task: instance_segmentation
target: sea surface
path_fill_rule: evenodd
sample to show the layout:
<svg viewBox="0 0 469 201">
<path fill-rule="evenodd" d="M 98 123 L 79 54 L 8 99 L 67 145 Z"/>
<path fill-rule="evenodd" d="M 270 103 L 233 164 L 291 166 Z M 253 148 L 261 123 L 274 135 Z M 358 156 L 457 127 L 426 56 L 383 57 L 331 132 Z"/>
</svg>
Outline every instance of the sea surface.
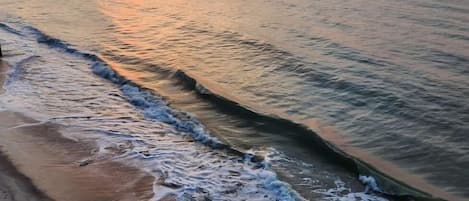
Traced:
<svg viewBox="0 0 469 201">
<path fill-rule="evenodd" d="M 167 193 L 177 193 L 178 199 L 245 200 L 370 200 L 405 199 L 394 196 L 437 197 L 449 200 L 469 200 L 469 42 L 469 0 L 229 0 L 84 0 L 76 1 L 54 0 L 0 0 L 0 40 L 6 61 L 14 66 L 5 84 L 6 93 L 0 97 L 0 106 L 9 110 L 17 110 L 37 118 L 88 131 L 72 135 L 76 138 L 92 136 L 104 147 L 112 145 L 128 150 L 118 159 L 150 172 L 157 178 L 164 177 L 179 188 L 163 189 L 155 184 L 155 200 Z"/>
</svg>

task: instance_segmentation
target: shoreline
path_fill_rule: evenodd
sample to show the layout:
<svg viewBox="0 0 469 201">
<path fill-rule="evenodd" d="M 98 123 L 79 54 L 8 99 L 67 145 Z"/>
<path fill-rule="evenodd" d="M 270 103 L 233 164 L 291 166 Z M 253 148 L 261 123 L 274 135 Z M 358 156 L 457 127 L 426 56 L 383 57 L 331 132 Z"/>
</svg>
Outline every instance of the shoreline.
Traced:
<svg viewBox="0 0 469 201">
<path fill-rule="evenodd" d="M 35 201 L 49 201 L 50 199 L 41 192 L 34 185 L 31 180 L 21 173 L 17 169 L 11 161 L 3 152 L 3 147 L 0 146 L 0 201 L 28 200 Z M 6 74 L 10 68 L 10 66 L 0 58 L 0 83 L 4 83 Z M 3 85 L 0 89 L 0 94 L 3 93 Z"/>
<path fill-rule="evenodd" d="M 96 156 L 97 144 L 92 140 L 73 140 L 62 136 L 60 126 L 45 122 L 39 122 L 21 114 L 9 111 L 0 111 L 0 134 L 2 139 L 0 143 L 0 201 L 21 201 L 25 200 L 38 201 L 62 200 L 67 201 L 114 200 L 132 201 L 137 200 L 149 200 L 154 196 L 153 185 L 155 181 L 154 177 L 143 171 L 112 160 L 112 156 Z M 0 82 L 4 83 L 6 75 L 10 67 L 6 62 L 0 59 Z M 173 196 L 167 195 L 160 200 L 174 200 Z M 2 87 L 0 93 L 4 92 Z"/>
<path fill-rule="evenodd" d="M 101 200 L 150 200 L 153 196 L 153 187 L 154 177 L 139 170 L 111 160 L 113 156 L 105 157 L 95 157 L 96 148 L 92 141 L 75 141 L 62 136 L 59 126 L 47 123 L 41 123 L 17 113 L 6 111 L 1 111 L 0 116 L 0 131 L 2 138 L 0 144 L 3 154 L 7 156 L 16 170 L 30 179 L 32 184 L 53 200 L 78 201 Z"/>
</svg>

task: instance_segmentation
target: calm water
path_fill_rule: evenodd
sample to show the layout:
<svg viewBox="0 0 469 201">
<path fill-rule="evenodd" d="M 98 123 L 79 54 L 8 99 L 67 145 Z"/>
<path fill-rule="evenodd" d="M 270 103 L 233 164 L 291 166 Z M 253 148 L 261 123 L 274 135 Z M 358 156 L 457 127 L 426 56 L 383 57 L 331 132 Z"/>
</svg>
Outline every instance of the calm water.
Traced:
<svg viewBox="0 0 469 201">
<path fill-rule="evenodd" d="M 337 186 L 337 178 L 351 186 L 357 186 L 355 176 L 314 149 L 315 143 L 307 141 L 304 135 L 312 135 L 255 116 L 239 108 L 227 107 L 219 101 L 213 101 L 213 95 L 235 102 L 256 113 L 279 117 L 308 126 L 323 138 L 332 142 L 342 149 L 398 179 L 432 194 L 451 199 L 453 195 L 469 199 L 469 139 L 469 2 L 464 0 L 361 1 L 285 0 L 246 1 L 238 0 L 153 1 L 137 0 L 85 0 L 81 1 L 31 0 L 0 0 L 0 9 L 5 15 L 1 21 L 7 24 L 22 23 L 29 24 L 75 48 L 100 56 L 118 73 L 141 88 L 145 88 L 162 97 L 172 108 L 192 114 L 215 138 L 244 152 L 264 152 L 271 150 L 290 159 L 273 162 L 273 167 L 281 179 L 287 182 L 306 199 L 317 198 L 314 183 L 304 183 L 303 178 L 318 181 L 323 188 Z M 181 79 L 181 71 L 198 82 L 194 90 L 186 79 Z M 297 166 L 298 171 L 288 171 Z"/>
</svg>

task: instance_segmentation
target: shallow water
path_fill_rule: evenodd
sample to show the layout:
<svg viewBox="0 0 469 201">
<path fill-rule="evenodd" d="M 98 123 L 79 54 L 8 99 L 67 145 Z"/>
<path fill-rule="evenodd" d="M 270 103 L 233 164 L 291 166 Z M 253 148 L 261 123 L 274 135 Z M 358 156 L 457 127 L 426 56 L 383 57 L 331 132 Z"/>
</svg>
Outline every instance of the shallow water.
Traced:
<svg viewBox="0 0 469 201">
<path fill-rule="evenodd" d="M 324 171 L 353 183 L 352 176 L 314 150 L 314 143 L 305 141 L 304 133 L 299 133 L 286 126 L 273 124 L 248 115 L 244 112 L 209 101 L 199 94 L 210 91 L 259 113 L 274 114 L 298 122 L 313 122 L 333 128 L 333 133 L 317 133 L 343 147 L 355 147 L 407 171 L 446 192 L 467 198 L 469 185 L 467 181 L 469 162 L 466 136 L 469 130 L 469 58 L 469 4 L 465 1 L 361 1 L 357 0 L 345 1 L 162 1 L 124 0 L 64 2 L 51 1 L 5 0 L 0 3 L 3 12 L 23 19 L 6 16 L 1 22 L 24 21 L 80 50 L 88 51 L 101 57 L 117 72 L 141 88 L 146 88 L 165 99 L 173 108 L 190 113 L 217 139 L 238 149 L 265 152 L 273 149 L 275 153 L 294 158 L 290 160 L 278 160 L 276 172 L 306 198 L 314 197 L 313 183 L 301 184 L 302 178 L 310 177 L 334 186 L 334 179 L 321 178 L 322 173 L 306 172 L 312 163 L 319 172 Z M 198 91 L 192 91 L 185 81 L 178 78 L 177 70 L 183 71 L 199 82 Z M 152 107 L 138 106 L 137 110 L 151 113 Z M 288 170 L 297 166 L 300 173 L 290 175 Z M 130 99 L 138 95 L 130 90 Z M 66 109 L 57 106 L 54 110 L 61 111 Z M 52 97 L 38 98 L 44 101 Z"/>
</svg>

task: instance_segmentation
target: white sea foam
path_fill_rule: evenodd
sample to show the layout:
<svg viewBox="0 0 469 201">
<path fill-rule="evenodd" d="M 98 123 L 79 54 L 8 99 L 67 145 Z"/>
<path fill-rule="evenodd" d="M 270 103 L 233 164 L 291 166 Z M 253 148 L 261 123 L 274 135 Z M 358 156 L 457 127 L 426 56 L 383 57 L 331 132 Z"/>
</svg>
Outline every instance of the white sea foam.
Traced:
<svg viewBox="0 0 469 201">
<path fill-rule="evenodd" d="M 377 184 L 375 179 L 371 176 L 361 175 L 360 174 L 359 179 L 366 187 L 366 192 L 368 192 L 370 190 L 377 192 L 381 192 L 381 191 Z"/>
<path fill-rule="evenodd" d="M 335 182 L 336 188 L 333 188 L 325 190 L 319 190 L 318 192 L 323 194 L 327 196 L 325 198 L 326 200 L 337 201 L 359 201 L 357 200 L 364 201 L 387 201 L 387 199 L 377 196 L 366 191 L 364 192 L 352 192 L 350 188 L 347 188 L 344 182 L 340 180 L 336 180 Z"/>
</svg>

